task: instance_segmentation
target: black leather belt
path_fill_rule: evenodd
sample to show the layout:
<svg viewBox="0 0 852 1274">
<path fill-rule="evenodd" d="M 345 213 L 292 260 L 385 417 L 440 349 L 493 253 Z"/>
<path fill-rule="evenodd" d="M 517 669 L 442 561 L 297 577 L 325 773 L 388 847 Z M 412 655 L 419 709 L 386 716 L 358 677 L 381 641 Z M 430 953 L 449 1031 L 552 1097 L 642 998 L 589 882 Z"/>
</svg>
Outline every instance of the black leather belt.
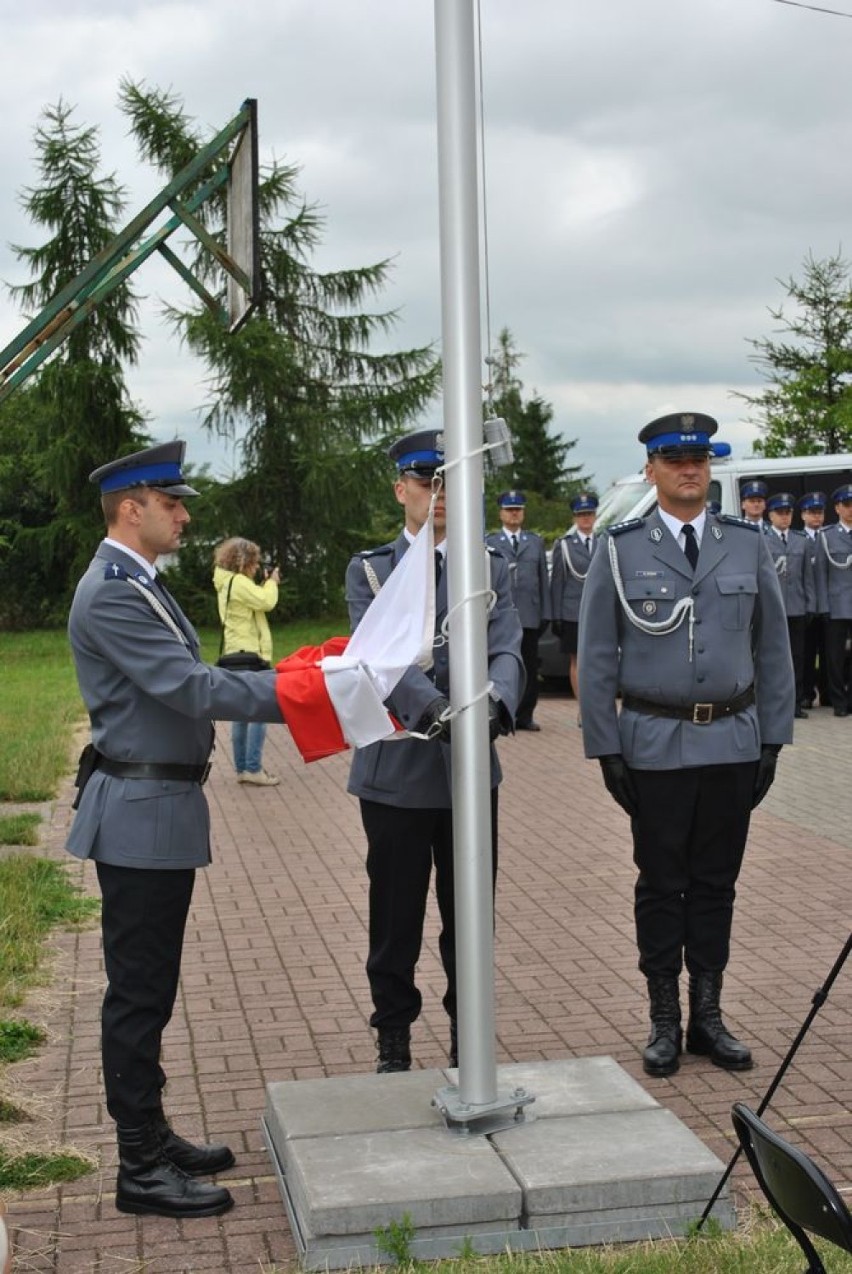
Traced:
<svg viewBox="0 0 852 1274">
<path fill-rule="evenodd" d="M 744 710 L 755 702 L 754 686 L 751 686 L 740 695 L 726 702 L 710 702 L 685 705 L 666 705 L 628 694 L 621 696 L 624 708 L 644 714 L 665 718 L 684 720 L 700 725 L 709 724 L 716 720 L 734 715 Z"/>
<path fill-rule="evenodd" d="M 202 765 L 193 765 L 174 763 L 156 763 L 129 761 L 118 761 L 99 755 L 96 768 L 114 777 L 129 779 L 163 779 L 204 784 L 208 778 L 211 766 L 209 761 Z"/>
</svg>

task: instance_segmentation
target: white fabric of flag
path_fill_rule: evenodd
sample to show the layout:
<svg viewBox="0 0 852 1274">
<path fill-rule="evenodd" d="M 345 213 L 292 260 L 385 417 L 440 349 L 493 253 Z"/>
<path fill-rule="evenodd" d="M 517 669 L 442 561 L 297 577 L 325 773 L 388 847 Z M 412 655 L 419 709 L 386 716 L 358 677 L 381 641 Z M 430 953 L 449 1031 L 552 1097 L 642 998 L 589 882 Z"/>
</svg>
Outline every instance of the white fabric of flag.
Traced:
<svg viewBox="0 0 852 1274">
<path fill-rule="evenodd" d="M 436 605 L 435 597 L 433 496 L 427 520 L 364 614 L 343 655 L 325 657 L 320 664 L 328 693 L 346 740 L 352 747 L 363 747 L 398 734 L 384 703 L 407 669 L 415 664 L 426 671 L 432 666 Z"/>
</svg>

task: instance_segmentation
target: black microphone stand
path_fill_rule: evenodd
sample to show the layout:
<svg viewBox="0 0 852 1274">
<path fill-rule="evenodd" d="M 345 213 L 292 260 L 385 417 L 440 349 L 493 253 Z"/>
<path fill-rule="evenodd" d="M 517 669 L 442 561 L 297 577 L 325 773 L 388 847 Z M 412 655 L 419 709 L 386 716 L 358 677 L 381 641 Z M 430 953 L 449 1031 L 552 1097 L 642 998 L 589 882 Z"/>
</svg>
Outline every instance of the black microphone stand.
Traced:
<svg viewBox="0 0 852 1274">
<path fill-rule="evenodd" d="M 831 987 L 839 974 L 852 949 L 852 934 L 851 932 L 844 946 L 825 982 L 813 996 L 812 1007 L 761 1102 L 756 1113 L 759 1116 L 763 1114 L 816 1015 L 826 1000 Z M 733 1169 L 742 1149 L 738 1146 L 696 1226 L 696 1230 L 700 1230 L 710 1213 Z"/>
</svg>

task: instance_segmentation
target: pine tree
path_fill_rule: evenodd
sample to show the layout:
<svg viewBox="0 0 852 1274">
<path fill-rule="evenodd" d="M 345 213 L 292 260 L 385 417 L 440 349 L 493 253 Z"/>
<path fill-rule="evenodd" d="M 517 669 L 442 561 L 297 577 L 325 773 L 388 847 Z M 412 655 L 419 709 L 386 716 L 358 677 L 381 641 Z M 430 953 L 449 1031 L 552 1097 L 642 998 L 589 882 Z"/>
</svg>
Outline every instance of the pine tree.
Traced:
<svg viewBox="0 0 852 1274">
<path fill-rule="evenodd" d="M 755 352 L 753 359 L 770 385 L 758 395 L 737 393 L 753 410 L 751 418 L 764 436 L 755 446 L 755 451 L 768 457 L 834 453 L 852 449 L 852 292 L 848 264 L 839 254 L 818 262 L 809 254 L 804 263 L 804 280 L 798 283 L 792 277 L 782 284 L 795 308 L 791 315 L 782 307 L 769 310 L 770 316 L 791 339 L 783 342 L 765 338 L 749 340 Z"/>
<path fill-rule="evenodd" d="M 171 310 L 171 317 L 186 342 L 208 365 L 210 397 L 203 422 L 212 433 L 239 440 L 244 471 L 231 488 L 231 525 L 221 527 L 222 534 L 242 533 L 259 542 L 281 565 L 284 603 L 293 614 L 317 614 L 339 603 L 345 565 L 352 550 L 366 544 L 374 507 L 388 497 L 388 471 L 383 449 L 389 437 L 407 428 L 436 392 L 440 367 L 431 347 L 375 354 L 370 346 L 389 335 L 397 316 L 392 312 L 363 312 L 368 298 L 380 292 L 389 278 L 390 261 L 334 272 L 318 272 L 311 263 L 323 229 L 323 216 L 296 193 L 297 168 L 274 160 L 261 173 L 259 200 L 263 292 L 254 315 L 236 334 L 228 334 L 205 308 Z M 143 155 L 171 179 L 208 140 L 199 133 L 176 96 L 123 81 L 120 100 Z M 224 278 L 213 256 L 200 249 L 193 267 L 213 291 L 223 294 Z M 208 230 L 223 239 L 223 202 L 211 200 L 203 206 Z"/>
<path fill-rule="evenodd" d="M 75 580 L 88 561 L 104 527 L 94 490 L 86 480 L 90 471 L 109 458 L 143 445 L 140 414 L 129 402 L 122 367 L 135 360 L 138 345 L 133 294 L 125 284 L 78 325 L 27 386 L 25 399 L 17 403 L 21 390 L 3 405 L 0 426 L 6 447 L 19 450 L 15 473 L 27 471 L 30 488 L 29 506 L 16 529 L 7 521 L 0 582 L 15 579 L 24 584 L 29 604 L 18 590 L 14 605 L 44 619 L 64 616 Z M 72 107 L 62 102 L 45 110 L 34 134 L 40 183 L 23 191 L 22 203 L 34 224 L 47 228 L 50 237 L 39 247 L 15 246 L 16 255 L 29 269 L 32 281 L 9 289 L 33 317 L 114 237 L 125 194 L 112 175 L 99 175 L 100 149 L 97 129 L 74 124 Z M 0 505 L 7 509 L 14 498 L 14 484 L 7 481 L 0 492 Z M 10 623 L 11 596 L 0 604 L 0 615 Z M 23 419 L 29 423 L 26 431 L 13 427 Z"/>
</svg>

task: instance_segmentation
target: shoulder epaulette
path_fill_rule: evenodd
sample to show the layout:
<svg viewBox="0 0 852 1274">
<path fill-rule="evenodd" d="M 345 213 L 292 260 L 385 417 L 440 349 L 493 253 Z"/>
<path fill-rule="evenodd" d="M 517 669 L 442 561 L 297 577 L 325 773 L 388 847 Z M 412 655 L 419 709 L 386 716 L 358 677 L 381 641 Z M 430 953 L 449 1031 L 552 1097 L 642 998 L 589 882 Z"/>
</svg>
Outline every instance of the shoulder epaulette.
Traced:
<svg viewBox="0 0 852 1274">
<path fill-rule="evenodd" d="M 645 518 L 634 518 L 610 526 L 606 529 L 606 533 L 611 536 L 615 536 L 620 535 L 628 531 L 640 528 L 645 524 Z"/>
<path fill-rule="evenodd" d="M 389 555 L 393 552 L 393 544 L 388 544 L 373 549 L 365 550 L 359 552 L 354 556 L 358 559 L 367 559 L 378 556 Z"/>
<path fill-rule="evenodd" d="M 146 587 L 150 587 L 151 583 L 150 579 L 141 570 L 132 574 L 127 571 L 124 567 L 117 563 L 108 563 L 105 568 L 104 573 L 104 579 L 114 579 L 123 580 L 134 579 Z"/>
<path fill-rule="evenodd" d="M 762 528 L 757 524 L 732 514 L 720 513 L 716 515 L 717 520 L 728 525 L 739 526 L 754 532 L 759 532 Z"/>
</svg>

